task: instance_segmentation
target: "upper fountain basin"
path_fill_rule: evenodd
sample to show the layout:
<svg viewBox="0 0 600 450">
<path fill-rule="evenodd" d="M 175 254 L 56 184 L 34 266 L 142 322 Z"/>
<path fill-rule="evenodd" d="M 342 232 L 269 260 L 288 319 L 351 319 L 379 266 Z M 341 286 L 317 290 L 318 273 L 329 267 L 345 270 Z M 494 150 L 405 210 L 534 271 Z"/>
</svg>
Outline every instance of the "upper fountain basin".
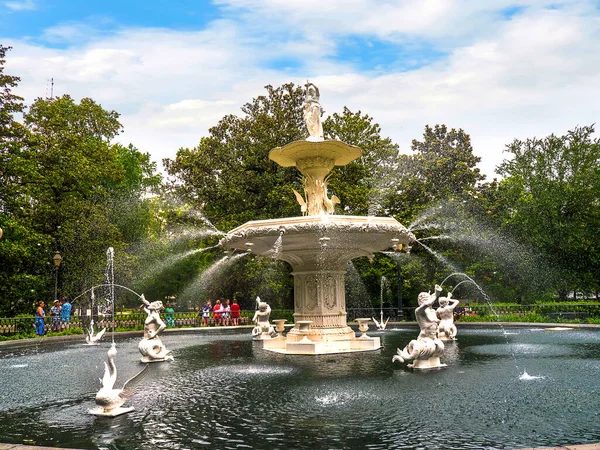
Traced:
<svg viewBox="0 0 600 450">
<path fill-rule="evenodd" d="M 277 239 L 282 235 L 281 248 L 281 258 L 286 260 L 285 253 L 313 251 L 317 253 L 323 250 L 332 251 L 342 251 L 352 258 L 360 256 L 369 256 L 376 252 L 390 248 L 399 243 L 405 246 L 414 240 L 415 236 L 405 227 L 392 217 L 386 217 L 325 215 L 327 216 L 310 216 L 250 221 L 232 230 L 220 241 L 227 249 L 240 249 L 249 250 L 258 255 L 266 255 L 272 253 Z"/>
<path fill-rule="evenodd" d="M 331 161 L 331 165 L 343 166 L 360 157 L 362 153 L 358 147 L 347 144 L 341 141 L 333 140 L 328 140 L 313 142 L 304 140 L 302 141 L 295 141 L 282 147 L 277 147 L 270 151 L 269 158 L 284 167 L 293 167 L 298 165 L 298 161 L 315 158 L 325 161 Z"/>
</svg>

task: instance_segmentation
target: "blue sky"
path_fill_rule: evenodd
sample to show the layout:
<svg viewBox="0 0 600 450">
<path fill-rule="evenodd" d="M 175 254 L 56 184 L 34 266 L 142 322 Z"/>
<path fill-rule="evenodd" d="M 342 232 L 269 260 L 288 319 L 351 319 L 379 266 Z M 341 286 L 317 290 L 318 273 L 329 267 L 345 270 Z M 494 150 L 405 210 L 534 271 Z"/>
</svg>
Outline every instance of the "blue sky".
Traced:
<svg viewBox="0 0 600 450">
<path fill-rule="evenodd" d="M 328 113 L 341 111 L 344 106 L 370 114 L 382 127 L 382 133 L 397 142 L 403 152 L 410 152 L 410 140 L 421 137 L 425 124 L 443 123 L 470 133 L 476 154 L 482 157 L 481 168 L 490 177 L 501 160 L 503 147 L 515 138 L 539 137 L 599 121 L 600 59 L 596 57 L 600 42 L 600 12 L 597 0 L 530 1 L 408 0 L 309 0 L 127 1 L 0 0 L 0 44 L 14 46 L 7 59 L 6 72 L 22 77 L 17 91 L 29 102 L 48 93 L 49 79 L 53 77 L 55 95 L 69 94 L 76 98 L 91 97 L 107 108 L 119 111 L 126 132 L 118 139 L 151 153 L 155 161 L 174 156 L 179 147 L 193 147 L 224 114 L 240 114 L 240 106 L 263 92 L 266 84 L 303 83 L 308 77 L 320 87 L 323 106 Z"/>
</svg>

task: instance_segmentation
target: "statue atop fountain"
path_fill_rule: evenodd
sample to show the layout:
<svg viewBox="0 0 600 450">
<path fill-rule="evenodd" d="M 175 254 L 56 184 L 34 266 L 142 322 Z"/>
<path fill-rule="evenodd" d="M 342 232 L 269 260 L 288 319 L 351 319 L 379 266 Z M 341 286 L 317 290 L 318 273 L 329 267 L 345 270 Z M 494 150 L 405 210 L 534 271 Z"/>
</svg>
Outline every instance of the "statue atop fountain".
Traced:
<svg viewBox="0 0 600 450">
<path fill-rule="evenodd" d="M 440 362 L 440 357 L 444 351 L 444 344 L 438 337 L 438 326 L 439 320 L 432 306 L 435 301 L 439 296 L 442 290 L 440 286 L 436 285 L 433 295 L 427 292 L 421 292 L 418 297 L 418 306 L 415 311 L 415 315 L 420 328 L 420 333 L 416 340 L 412 340 L 403 350 L 398 349 L 397 354 L 392 359 L 393 362 L 398 361 L 402 363 L 410 361 L 414 362 L 408 366 L 417 369 L 427 369 L 446 366 Z"/>
<path fill-rule="evenodd" d="M 309 134 L 307 141 L 314 142 L 319 142 L 324 140 L 322 123 L 321 121 L 321 117 L 324 111 L 320 104 L 320 95 L 319 90 L 316 85 L 307 81 L 305 85 L 306 89 L 304 109 L 304 118 Z"/>
<path fill-rule="evenodd" d="M 452 294 L 448 292 L 447 297 L 439 297 L 439 308 L 436 309 L 437 316 L 440 320 L 438 330 L 438 338 L 443 341 L 456 340 L 457 329 L 454 323 L 454 310 L 459 304 L 458 300 L 451 299 Z"/>
<path fill-rule="evenodd" d="M 147 316 L 144 323 L 144 337 L 140 342 L 138 347 L 142 356 L 141 361 L 146 363 L 151 362 L 157 362 L 173 360 L 171 353 L 164 345 L 158 336 L 159 333 L 166 328 L 166 325 L 159 315 L 160 311 L 164 309 L 162 301 L 155 301 L 151 303 L 146 300 L 143 293 L 140 298 L 143 304 L 142 307 Z"/>
<path fill-rule="evenodd" d="M 310 135 L 309 139 L 296 141 L 269 151 L 269 158 L 284 167 L 296 167 L 303 176 L 303 192 L 293 191 L 300 206 L 301 216 L 296 217 L 250 221 L 232 230 L 222 239 L 221 244 L 228 249 L 239 249 L 263 256 L 272 255 L 276 249 L 277 258 L 291 264 L 294 281 L 294 327 L 281 339 L 261 339 L 263 349 L 286 354 L 323 354 L 374 350 L 381 347 L 380 338 L 357 338 L 352 328 L 347 323 L 344 277 L 348 260 L 359 257 L 373 257 L 373 253 L 388 249 L 398 243 L 406 246 L 415 239 L 413 234 L 392 217 L 372 217 L 335 215 L 335 206 L 341 203 L 339 198 L 328 193 L 327 181 L 334 166 L 344 166 L 363 155 L 359 148 L 337 140 L 323 138 L 319 90 L 313 83 L 307 83 L 304 115 Z M 261 327 L 257 335 L 271 334 L 268 320 L 260 319 Z M 257 318 L 266 313 L 259 310 Z"/>
<path fill-rule="evenodd" d="M 269 322 L 271 310 L 270 306 L 266 302 L 262 302 L 258 296 L 256 299 L 257 305 L 257 309 L 252 320 L 256 325 L 251 332 L 254 340 L 272 339 L 276 334 L 274 327 Z"/>
</svg>

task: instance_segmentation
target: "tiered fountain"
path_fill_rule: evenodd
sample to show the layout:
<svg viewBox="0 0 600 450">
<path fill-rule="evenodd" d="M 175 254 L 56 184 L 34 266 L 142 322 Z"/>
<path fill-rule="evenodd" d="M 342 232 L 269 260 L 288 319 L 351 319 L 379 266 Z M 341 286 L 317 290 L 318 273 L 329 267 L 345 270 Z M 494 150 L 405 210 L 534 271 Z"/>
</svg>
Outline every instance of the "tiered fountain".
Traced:
<svg viewBox="0 0 600 450">
<path fill-rule="evenodd" d="M 341 201 L 335 196 L 329 197 L 327 191 L 327 179 L 334 166 L 343 166 L 360 157 L 361 149 L 336 140 L 324 140 L 320 118 L 322 113 L 319 101 L 319 91 L 313 84 L 307 84 L 307 89 L 304 116 L 310 136 L 306 141 L 298 141 L 273 149 L 269 154 L 270 159 L 285 167 L 296 166 L 303 176 L 304 196 L 294 191 L 304 216 L 298 217 L 250 221 L 231 231 L 221 241 L 226 248 L 248 250 L 257 255 L 274 254 L 292 266 L 294 279 L 294 325 L 285 338 L 259 340 L 264 348 L 275 352 L 291 354 L 319 354 L 375 350 L 381 347 L 379 337 L 370 337 L 363 331 L 365 324 L 361 324 L 363 335 L 357 338 L 354 331 L 347 325 L 344 279 L 346 264 L 351 259 L 362 256 L 372 257 L 374 253 L 402 244 L 406 247 L 414 238 L 413 234 L 393 218 L 333 215 L 335 205 Z"/>
</svg>

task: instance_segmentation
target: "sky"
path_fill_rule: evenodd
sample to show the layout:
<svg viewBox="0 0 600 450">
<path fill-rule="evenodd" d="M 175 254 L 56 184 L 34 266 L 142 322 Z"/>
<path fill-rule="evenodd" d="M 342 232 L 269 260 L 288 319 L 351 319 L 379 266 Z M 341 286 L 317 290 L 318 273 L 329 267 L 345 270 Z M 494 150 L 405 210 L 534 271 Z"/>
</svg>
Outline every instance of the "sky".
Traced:
<svg viewBox="0 0 600 450">
<path fill-rule="evenodd" d="M 474 153 L 482 158 L 478 166 L 489 179 L 495 177 L 495 167 L 509 156 L 503 149 L 514 140 L 563 134 L 577 126 L 594 125 L 600 116 L 600 1 L 596 0 L 413 0 L 217 0 L 213 1 L 171 0 L 120 1 L 0 0 L 0 44 L 14 47 L 7 55 L 5 73 L 22 77 L 16 92 L 30 105 L 36 98 L 50 96 L 50 79 L 54 80 L 53 95 L 69 94 L 77 100 L 88 96 L 107 109 L 118 111 L 125 130 L 116 140 L 149 153 L 160 166 L 163 158 L 174 158 L 179 147 L 193 148 L 225 114 L 243 115 L 239 107 L 265 92 L 264 85 L 303 84 L 308 79 L 319 87 L 325 115 L 343 111 L 343 107 L 369 114 L 382 127 L 382 134 L 398 144 L 402 153 L 410 153 L 412 139 L 421 139 L 426 125 L 445 124 L 450 128 L 461 128 L 471 135 Z"/>
</svg>

